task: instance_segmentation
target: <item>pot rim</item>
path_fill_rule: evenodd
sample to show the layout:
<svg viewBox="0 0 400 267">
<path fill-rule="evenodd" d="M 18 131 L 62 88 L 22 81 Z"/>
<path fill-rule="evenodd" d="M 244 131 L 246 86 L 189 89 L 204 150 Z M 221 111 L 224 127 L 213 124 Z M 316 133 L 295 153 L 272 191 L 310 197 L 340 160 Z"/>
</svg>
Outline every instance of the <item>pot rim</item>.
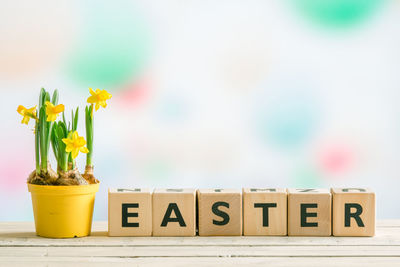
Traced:
<svg viewBox="0 0 400 267">
<path fill-rule="evenodd" d="M 99 188 L 100 182 L 95 184 L 83 185 L 59 186 L 61 185 L 38 185 L 32 184 L 27 182 L 28 190 L 30 192 L 33 194 L 50 195 L 73 195 L 90 194 L 95 193 L 97 192 Z"/>
</svg>

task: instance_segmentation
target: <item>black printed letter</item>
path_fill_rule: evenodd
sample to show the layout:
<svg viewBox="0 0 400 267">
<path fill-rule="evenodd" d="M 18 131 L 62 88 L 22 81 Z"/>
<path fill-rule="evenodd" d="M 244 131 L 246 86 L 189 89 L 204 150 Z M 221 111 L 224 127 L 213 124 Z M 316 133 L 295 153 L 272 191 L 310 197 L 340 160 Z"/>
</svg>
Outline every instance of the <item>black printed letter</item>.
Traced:
<svg viewBox="0 0 400 267">
<path fill-rule="evenodd" d="M 139 227 L 139 223 L 129 223 L 128 221 L 128 217 L 138 217 L 138 213 L 128 213 L 128 208 L 138 208 L 140 204 L 136 203 L 123 203 L 122 206 L 122 227 Z"/>
<path fill-rule="evenodd" d="M 350 227 L 350 221 L 352 216 L 354 218 L 356 222 L 358 227 L 364 227 L 364 224 L 360 217 L 361 214 L 363 210 L 361 205 L 356 203 L 345 203 L 345 217 L 344 215 L 345 221 L 345 227 Z M 355 208 L 357 210 L 353 213 L 351 213 L 351 208 Z"/>
<path fill-rule="evenodd" d="M 263 210 L 263 227 L 268 227 L 269 225 L 269 218 L 268 209 L 271 207 L 277 207 L 277 204 L 275 203 L 255 203 L 254 206 L 256 208 L 262 208 Z"/>
<path fill-rule="evenodd" d="M 309 208 L 317 208 L 319 204 L 315 203 L 310 203 L 306 204 L 302 203 L 301 206 L 301 227 L 317 227 L 318 225 L 318 223 L 317 222 L 313 222 L 311 223 L 307 222 L 307 217 L 317 217 L 317 213 L 308 213 L 307 210 Z"/>
<path fill-rule="evenodd" d="M 225 202 L 217 202 L 212 205 L 212 212 L 223 219 L 222 221 L 213 220 L 213 224 L 216 225 L 225 225 L 228 223 L 229 223 L 230 218 L 228 214 L 225 212 L 218 209 L 219 206 L 223 206 L 227 208 L 229 208 L 229 203 Z"/>
<path fill-rule="evenodd" d="M 186 225 L 179 209 L 176 203 L 170 203 L 168 206 L 168 207 L 162 222 L 161 225 L 161 227 L 166 227 L 169 221 L 170 222 L 179 222 L 179 225 L 182 227 L 186 227 Z M 172 218 L 170 217 L 172 212 L 173 210 L 177 218 Z"/>
</svg>

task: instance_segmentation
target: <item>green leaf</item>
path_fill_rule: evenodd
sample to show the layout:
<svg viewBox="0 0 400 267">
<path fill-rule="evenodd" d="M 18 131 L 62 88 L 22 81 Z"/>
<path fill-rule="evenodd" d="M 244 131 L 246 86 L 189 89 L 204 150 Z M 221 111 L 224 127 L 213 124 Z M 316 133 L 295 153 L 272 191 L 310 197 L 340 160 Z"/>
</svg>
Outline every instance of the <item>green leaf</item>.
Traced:
<svg viewBox="0 0 400 267">
<path fill-rule="evenodd" d="M 65 138 L 65 134 L 64 130 L 62 126 L 59 126 L 57 130 L 58 141 L 59 140 L 63 140 L 61 139 Z"/>
<path fill-rule="evenodd" d="M 51 133 L 53 123 L 52 122 L 48 122 L 46 121 L 47 117 L 44 111 L 44 117 L 43 122 L 45 125 L 45 127 L 43 127 L 44 131 L 43 140 L 45 144 L 45 148 L 47 152 L 48 151 L 50 144 L 50 131 Z M 44 102 L 44 106 L 42 106 L 43 110 L 45 111 L 45 103 L 48 101 L 50 101 L 50 94 L 47 92 L 45 92 L 44 99 L 43 104 Z"/>
<path fill-rule="evenodd" d="M 46 107 L 42 106 L 39 111 L 39 144 L 41 160 L 41 170 L 43 171 L 47 171 L 47 158 L 48 150 L 46 150 L 46 138 L 47 126 L 46 119 L 45 108 Z"/>
<path fill-rule="evenodd" d="M 62 119 L 65 125 L 66 123 L 65 113 L 63 110 L 62 115 Z"/>
<path fill-rule="evenodd" d="M 74 127 L 74 111 L 72 108 L 71 112 L 71 116 L 72 126 L 72 131 Z"/>
<path fill-rule="evenodd" d="M 41 88 L 41 90 L 39 96 L 39 109 L 44 105 L 45 97 L 46 92 L 44 88 Z"/>
<path fill-rule="evenodd" d="M 59 96 L 58 91 L 59 90 L 55 89 L 52 96 L 52 100 L 51 101 L 53 105 L 57 105 L 58 104 Z"/>
<path fill-rule="evenodd" d="M 35 123 L 35 156 L 36 170 L 36 174 L 39 175 L 40 173 L 40 158 L 39 141 L 39 124 L 37 120 Z"/>
<path fill-rule="evenodd" d="M 73 115 L 73 121 L 72 130 L 75 131 L 77 130 L 79 115 L 79 107 L 77 107 L 74 115 L 74 112 Z"/>
<path fill-rule="evenodd" d="M 92 165 L 93 139 L 93 123 L 92 110 L 92 106 L 90 105 L 91 106 L 86 106 L 85 111 L 85 119 L 86 135 L 87 147 L 89 151 L 86 155 L 86 164 L 87 166 L 91 166 Z"/>
<path fill-rule="evenodd" d="M 43 102 L 45 105 L 46 101 L 50 101 L 50 95 L 47 91 L 45 94 L 44 102 Z"/>
<path fill-rule="evenodd" d="M 65 151 L 66 146 L 62 139 L 67 137 L 67 130 L 64 122 L 60 121 L 59 122 L 54 124 L 55 129 L 54 132 L 55 141 L 57 142 L 57 150 L 58 150 L 57 154 L 57 158 L 58 168 L 67 171 L 68 164 L 67 163 L 68 158 L 68 154 L 70 154 Z"/>
<path fill-rule="evenodd" d="M 57 164 L 59 164 L 59 151 L 58 142 L 57 127 L 58 127 L 57 123 L 55 123 L 52 130 L 51 139 L 51 144 L 53 151 L 54 154 L 57 161 Z"/>
<path fill-rule="evenodd" d="M 59 125 L 63 132 L 62 138 L 67 138 L 68 130 L 65 123 L 61 122 L 60 124 L 59 122 Z"/>
</svg>

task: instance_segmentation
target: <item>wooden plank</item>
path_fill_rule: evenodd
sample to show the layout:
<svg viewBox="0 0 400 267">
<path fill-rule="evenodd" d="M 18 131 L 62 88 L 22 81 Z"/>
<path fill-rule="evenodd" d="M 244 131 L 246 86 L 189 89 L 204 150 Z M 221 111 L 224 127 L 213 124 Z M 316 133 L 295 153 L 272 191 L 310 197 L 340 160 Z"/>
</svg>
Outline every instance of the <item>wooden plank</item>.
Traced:
<svg viewBox="0 0 400 267">
<path fill-rule="evenodd" d="M 30 232 L 33 234 L 35 228 L 34 227 L 34 222 L 0 222 L 0 233 L 5 232 Z M 377 228 L 400 228 L 400 220 L 388 219 L 390 220 L 378 220 L 376 226 L 377 224 Z M 107 221 L 97 221 L 92 223 L 92 231 L 96 232 L 107 231 L 108 227 L 108 225 Z"/>
<path fill-rule="evenodd" d="M 360 246 L 383 245 L 400 246 L 400 228 L 379 228 L 378 226 L 376 237 L 283 237 L 263 236 L 257 237 L 253 236 L 225 237 L 134 237 L 108 237 L 106 231 L 93 232 L 93 235 L 89 237 L 72 239 L 51 239 L 38 237 L 31 231 L 19 231 L 14 229 L 8 232 L 0 231 L 0 247 L 13 246 L 108 246 L 174 246 L 178 245 L 195 246 L 203 245 L 226 246 L 240 246 L 244 245 L 259 246 L 318 246 L 322 245 L 337 246 L 350 246 L 355 245 Z"/>
<path fill-rule="evenodd" d="M 375 223 L 377 223 L 377 227 L 381 228 L 384 227 L 389 227 L 391 228 L 396 227 L 394 228 L 400 227 L 400 220 L 392 219 L 389 219 L 385 220 L 379 220 Z"/>
<path fill-rule="evenodd" d="M 24 257 L 100 257 L 276 257 L 281 256 L 292 257 L 296 256 L 309 257 L 345 256 L 360 257 L 378 257 L 382 256 L 389 257 L 399 257 L 400 262 L 400 247 L 398 246 L 337 246 L 333 247 L 329 246 L 308 247 L 296 246 L 276 247 L 278 246 L 266 247 L 238 246 L 226 246 L 222 247 L 210 246 L 179 246 L 175 247 L 165 246 L 163 247 L 3 247 L 0 251 L 0 259 L 7 256 Z"/>
<path fill-rule="evenodd" d="M 389 235 L 369 239 L 355 238 L 332 238 L 326 239 L 296 238 L 286 237 L 282 240 L 274 238 L 261 238 L 261 237 L 246 239 L 236 237 L 231 239 L 223 238 L 210 238 L 206 239 L 195 237 L 191 239 L 185 238 L 161 238 L 157 239 L 141 238 L 135 238 L 111 240 L 96 238 L 81 240 L 75 240 L 71 241 L 50 239 L 46 240 L 38 238 L 21 238 L 17 239 L 13 238 L 6 238 L 0 235 L 0 247 L 4 247 L 11 246 L 15 247 L 20 246 L 39 246 L 84 247 L 93 247 L 106 246 L 110 247 L 129 246 L 190 246 L 206 246 L 210 245 L 217 246 L 241 246 L 245 245 L 254 246 L 321 246 L 319 245 L 333 246 L 400 246 L 400 238 L 393 238 Z"/>
<path fill-rule="evenodd" d="M 33 223 L 20 222 L 16 223 L 0 223 L 0 266 L 6 265 L 17 266 L 29 264 L 31 266 L 53 265 L 96 266 L 114 265 L 169 266 L 233 266 L 248 265 L 263 266 L 270 264 L 277 266 L 307 266 L 314 265 L 335 266 L 339 265 L 348 266 L 400 266 L 400 224 L 398 220 L 378 221 L 376 237 L 281 237 L 263 236 L 257 237 L 249 236 L 225 237 L 107 237 L 107 222 L 94 222 L 93 227 L 93 235 L 85 238 L 67 239 L 52 239 L 37 237 L 34 232 L 34 227 Z"/>
<path fill-rule="evenodd" d="M 253 257 L 231 258 L 227 257 L 223 258 L 193 257 L 189 258 L 171 257 L 130 258 L 98 257 L 94 258 L 82 257 L 27 257 L 23 258 L 9 257 L 1 258 L 1 265 L 14 266 L 29 265 L 30 267 L 39 266 L 69 266 L 73 264 L 74 267 L 85 266 L 94 266 L 98 267 L 105 266 L 109 267 L 110 262 L 113 266 L 167 266 L 165 267 L 174 266 L 182 267 L 191 266 L 217 266 L 222 267 L 251 265 L 254 266 L 264 266 L 268 265 L 279 266 L 297 266 L 301 267 L 318 266 L 330 267 L 333 266 L 358 266 L 362 267 L 377 266 L 400 266 L 400 260 L 396 257 L 368 257 L 364 258 L 344 257 L 335 258 L 329 257 L 319 257 L 315 258 L 305 257 Z"/>
</svg>

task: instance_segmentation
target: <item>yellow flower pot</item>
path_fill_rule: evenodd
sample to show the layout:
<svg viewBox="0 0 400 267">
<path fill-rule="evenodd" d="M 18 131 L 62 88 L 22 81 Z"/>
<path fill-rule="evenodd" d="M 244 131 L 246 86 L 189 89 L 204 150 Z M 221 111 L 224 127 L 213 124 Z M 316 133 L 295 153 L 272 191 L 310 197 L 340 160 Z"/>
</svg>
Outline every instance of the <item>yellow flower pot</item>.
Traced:
<svg viewBox="0 0 400 267">
<path fill-rule="evenodd" d="M 91 231 L 92 217 L 95 198 L 95 195 L 99 188 L 99 184 L 82 185 L 72 186 L 60 186 L 36 185 L 28 183 L 28 190 L 31 192 L 36 231 L 37 235 L 44 237 L 57 238 L 66 238 L 88 236 Z"/>
</svg>

